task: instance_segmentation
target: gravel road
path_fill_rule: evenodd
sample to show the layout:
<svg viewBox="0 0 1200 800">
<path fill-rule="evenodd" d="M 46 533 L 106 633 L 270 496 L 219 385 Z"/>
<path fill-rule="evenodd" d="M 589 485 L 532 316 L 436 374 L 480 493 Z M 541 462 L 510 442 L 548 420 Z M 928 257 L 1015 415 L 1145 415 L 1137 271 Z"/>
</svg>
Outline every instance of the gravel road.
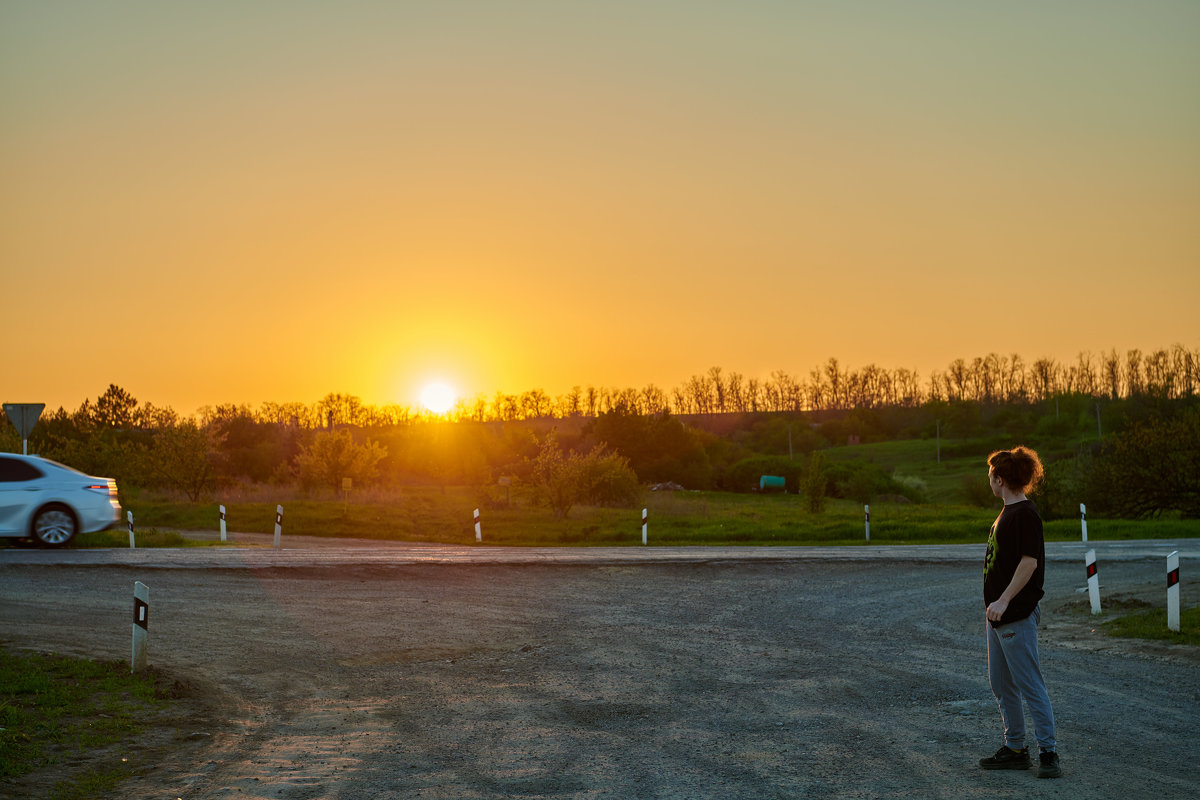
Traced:
<svg viewBox="0 0 1200 800">
<path fill-rule="evenodd" d="M 1064 778 L 1039 782 L 1033 772 L 983 772 L 974 763 L 1000 745 L 1000 719 L 987 687 L 978 564 L 795 562 L 791 563 L 597 566 L 463 564 L 182 570 L 105 566 L 0 565 L 0 646 L 127 660 L 134 580 L 151 586 L 150 661 L 179 682 L 188 714 L 176 729 L 161 730 L 124 756 L 145 771 L 120 789 L 124 798 L 846 798 L 1077 798 L 1196 797 L 1200 778 L 1195 742 L 1200 708 L 1200 658 L 1194 648 L 1117 641 L 1093 632 L 1078 565 L 1050 564 L 1041 657 L 1058 720 Z M 1164 597 L 1160 563 L 1117 564 L 1105 573 L 1106 597 L 1117 603 Z M 0 797 L 40 798 L 53 771 L 0 785 Z"/>
</svg>

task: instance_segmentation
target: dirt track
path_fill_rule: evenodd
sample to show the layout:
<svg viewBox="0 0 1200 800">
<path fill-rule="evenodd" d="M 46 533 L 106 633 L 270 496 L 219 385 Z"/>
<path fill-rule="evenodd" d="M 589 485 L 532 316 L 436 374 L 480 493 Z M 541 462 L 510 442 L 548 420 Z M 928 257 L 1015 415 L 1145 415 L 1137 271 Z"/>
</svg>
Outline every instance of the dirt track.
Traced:
<svg viewBox="0 0 1200 800">
<path fill-rule="evenodd" d="M 1042 660 L 1057 713 L 1065 778 L 1039 782 L 1032 773 L 984 773 L 974 763 L 999 745 L 999 719 L 986 685 L 976 565 L 794 563 L 789 564 L 607 567 L 445 566 L 253 570 L 137 570 L 115 567 L 6 566 L 0 569 L 0 644 L 99 657 L 128 658 L 132 581 L 151 586 L 151 663 L 187 684 L 196 711 L 185 726 L 127 756 L 148 770 L 121 788 L 127 798 L 594 798 L 739 797 L 1112 798 L 1195 796 L 1200 767 L 1194 756 L 1200 696 L 1200 660 L 1193 649 L 1122 644 L 1091 632 L 1078 569 L 1050 565 Z M 1160 564 L 1129 563 L 1107 576 L 1110 596 L 1160 593 Z M 0 796 L 37 797 L 49 775 L 0 787 Z"/>
</svg>

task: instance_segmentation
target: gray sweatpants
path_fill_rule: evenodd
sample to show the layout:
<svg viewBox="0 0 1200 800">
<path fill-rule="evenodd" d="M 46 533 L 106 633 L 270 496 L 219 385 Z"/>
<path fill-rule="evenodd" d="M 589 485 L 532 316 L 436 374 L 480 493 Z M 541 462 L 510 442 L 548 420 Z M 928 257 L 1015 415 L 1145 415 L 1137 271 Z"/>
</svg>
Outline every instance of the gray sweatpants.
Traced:
<svg viewBox="0 0 1200 800">
<path fill-rule="evenodd" d="M 988 668 L 990 687 L 996 698 L 1004 726 L 1005 745 L 1017 751 L 1024 747 L 1025 729 L 1022 700 L 1028 705 L 1039 749 L 1053 751 L 1056 747 L 1056 729 L 1053 711 L 1040 669 L 1037 641 L 1037 629 L 1040 622 L 1040 606 L 1026 619 L 996 627 L 987 622 Z"/>
</svg>

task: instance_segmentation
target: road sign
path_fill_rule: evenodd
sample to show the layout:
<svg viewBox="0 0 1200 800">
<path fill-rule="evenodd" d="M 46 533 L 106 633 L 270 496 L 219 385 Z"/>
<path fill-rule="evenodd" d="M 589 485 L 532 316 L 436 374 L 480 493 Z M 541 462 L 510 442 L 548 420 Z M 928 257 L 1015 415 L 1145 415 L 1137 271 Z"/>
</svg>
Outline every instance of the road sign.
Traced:
<svg viewBox="0 0 1200 800">
<path fill-rule="evenodd" d="M 23 441 L 23 450 L 27 455 L 27 440 L 45 407 L 45 403 L 4 403 L 3 407 L 7 417 L 17 429 Z"/>
</svg>

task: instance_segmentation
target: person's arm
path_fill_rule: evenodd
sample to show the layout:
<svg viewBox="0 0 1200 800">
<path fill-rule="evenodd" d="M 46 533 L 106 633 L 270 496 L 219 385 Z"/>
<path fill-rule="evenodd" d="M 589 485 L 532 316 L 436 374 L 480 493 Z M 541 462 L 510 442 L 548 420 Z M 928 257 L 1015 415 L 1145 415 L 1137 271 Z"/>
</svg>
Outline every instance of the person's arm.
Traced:
<svg viewBox="0 0 1200 800">
<path fill-rule="evenodd" d="M 1025 586 L 1036 571 L 1038 562 L 1036 558 L 1029 556 L 1022 556 L 1011 581 L 999 598 L 988 606 L 986 612 L 986 618 L 990 621 L 999 621 L 1007 609 L 1010 602 Z"/>
</svg>

